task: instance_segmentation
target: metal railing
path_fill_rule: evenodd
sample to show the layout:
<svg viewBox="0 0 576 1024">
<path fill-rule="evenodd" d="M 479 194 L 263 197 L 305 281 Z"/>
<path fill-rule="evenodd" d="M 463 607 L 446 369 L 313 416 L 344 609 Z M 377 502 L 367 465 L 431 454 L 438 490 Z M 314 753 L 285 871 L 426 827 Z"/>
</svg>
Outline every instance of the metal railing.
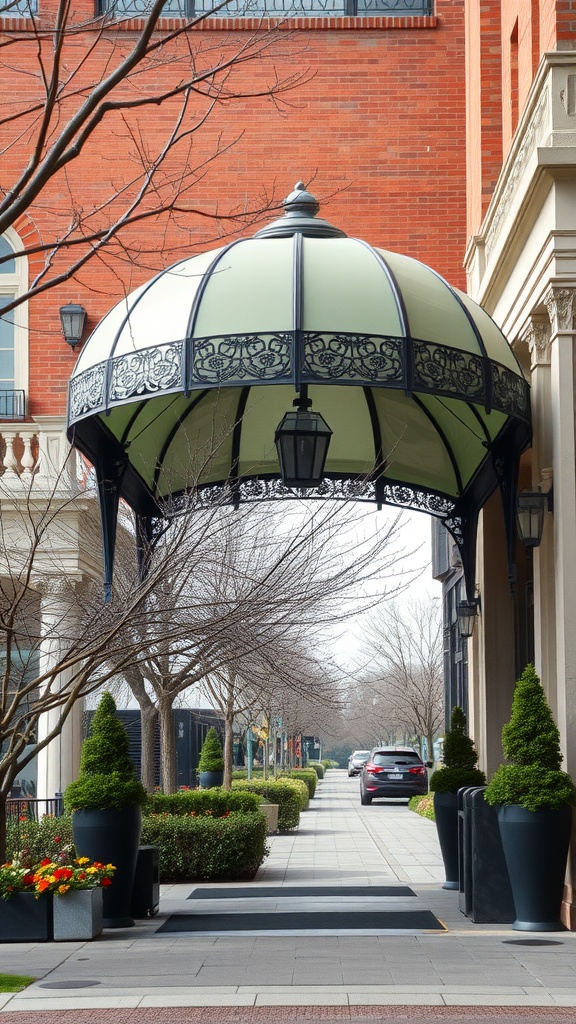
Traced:
<svg viewBox="0 0 576 1024">
<path fill-rule="evenodd" d="M 0 389 L 0 419 L 17 420 L 23 419 L 25 415 L 25 390 Z"/>
<path fill-rule="evenodd" d="M 265 15 L 284 17 L 291 16 L 329 16 L 334 17 L 371 15 L 404 17 L 412 15 L 419 16 L 430 16 L 433 12 L 433 0 L 229 0 L 226 6 L 214 12 L 214 17 L 259 17 Z M 218 4 L 216 0 L 167 0 L 163 12 L 166 16 L 188 18 L 198 14 L 209 13 Z M 117 17 L 144 17 L 150 9 L 150 0 L 100 0 L 100 13 L 110 13 Z"/>
<path fill-rule="evenodd" d="M 32 820 L 39 821 L 43 816 L 60 817 L 63 813 L 64 809 L 62 796 L 49 799 L 41 799 L 24 797 L 8 798 L 6 805 L 6 812 L 8 820 L 14 819 L 21 820 Z"/>
</svg>

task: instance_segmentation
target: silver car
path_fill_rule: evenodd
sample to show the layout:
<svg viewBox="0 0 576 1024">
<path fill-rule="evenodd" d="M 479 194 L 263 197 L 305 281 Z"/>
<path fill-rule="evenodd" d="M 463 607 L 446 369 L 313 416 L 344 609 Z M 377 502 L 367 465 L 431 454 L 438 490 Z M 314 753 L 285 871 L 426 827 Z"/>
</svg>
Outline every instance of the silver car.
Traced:
<svg viewBox="0 0 576 1024">
<path fill-rule="evenodd" d="M 370 755 L 370 750 L 355 750 L 350 756 L 348 762 L 348 777 L 359 775 L 361 772 Z"/>
</svg>

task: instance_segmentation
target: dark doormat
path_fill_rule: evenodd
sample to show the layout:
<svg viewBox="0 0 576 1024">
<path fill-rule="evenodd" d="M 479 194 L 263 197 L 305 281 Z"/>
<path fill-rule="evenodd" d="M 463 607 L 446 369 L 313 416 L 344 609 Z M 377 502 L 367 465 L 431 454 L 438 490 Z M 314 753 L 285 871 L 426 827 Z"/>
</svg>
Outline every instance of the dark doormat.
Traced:
<svg viewBox="0 0 576 1024">
<path fill-rule="evenodd" d="M 192 891 L 187 899 L 277 898 L 346 896 L 355 897 L 415 897 L 413 890 L 406 886 L 326 886 L 322 887 L 312 886 L 283 887 L 273 886 L 256 886 L 242 888 L 222 887 L 199 888 Z"/>
<path fill-rule="evenodd" d="M 394 931 L 446 931 L 445 927 L 430 910 L 411 911 L 295 913 L 205 914 L 173 914 L 157 929 L 157 933 L 197 932 L 306 931 L 313 933 L 353 930 Z"/>
</svg>

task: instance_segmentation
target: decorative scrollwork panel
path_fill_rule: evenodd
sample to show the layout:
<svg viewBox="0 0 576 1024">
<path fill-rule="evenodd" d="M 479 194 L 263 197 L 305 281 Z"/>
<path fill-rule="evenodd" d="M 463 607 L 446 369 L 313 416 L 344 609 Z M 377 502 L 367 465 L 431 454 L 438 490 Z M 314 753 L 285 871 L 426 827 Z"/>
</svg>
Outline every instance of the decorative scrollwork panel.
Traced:
<svg viewBox="0 0 576 1024">
<path fill-rule="evenodd" d="M 336 381 L 361 381 L 403 386 L 404 380 L 404 372 L 402 362 L 402 339 L 386 337 L 305 332 L 303 342 L 302 379 L 310 382 L 315 380 Z"/>
<path fill-rule="evenodd" d="M 517 374 L 505 367 L 498 364 L 492 364 L 492 375 L 493 401 L 494 407 L 507 414 L 517 416 L 528 420 L 530 415 L 529 385 Z"/>
<path fill-rule="evenodd" d="M 106 364 L 102 363 L 88 369 L 71 380 L 69 392 L 69 420 L 72 422 L 91 411 L 103 407 L 105 398 L 104 392 Z"/>
<path fill-rule="evenodd" d="M 195 384 L 244 384 L 252 382 L 288 380 L 292 377 L 292 365 L 293 339 L 291 333 L 271 333 L 271 334 L 219 337 L 212 337 L 194 340 L 193 345 L 191 387 Z"/>
<path fill-rule="evenodd" d="M 167 345 L 159 346 L 120 356 L 113 359 L 109 397 L 110 401 L 118 401 L 134 396 L 174 390 L 182 387 L 182 372 L 181 368 L 182 350 L 182 343 L 172 343 Z"/>
<path fill-rule="evenodd" d="M 475 402 L 484 401 L 485 395 L 485 384 L 482 358 L 474 354 L 454 349 L 450 347 L 415 341 L 413 345 L 414 359 L 413 384 L 415 390 L 422 389 L 456 395 Z"/>
</svg>

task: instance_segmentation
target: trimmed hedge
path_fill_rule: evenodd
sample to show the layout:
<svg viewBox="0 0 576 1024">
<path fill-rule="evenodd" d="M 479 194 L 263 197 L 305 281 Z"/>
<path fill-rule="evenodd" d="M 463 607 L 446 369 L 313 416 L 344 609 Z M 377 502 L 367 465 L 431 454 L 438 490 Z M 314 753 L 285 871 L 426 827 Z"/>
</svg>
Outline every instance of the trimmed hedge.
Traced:
<svg viewBox="0 0 576 1024">
<path fill-rule="evenodd" d="M 267 828 L 266 818 L 260 811 L 252 812 L 239 811 L 220 817 L 214 817 L 208 813 L 184 816 L 175 814 L 146 815 L 143 819 L 141 843 L 145 845 L 156 845 L 159 849 L 159 873 L 161 882 L 251 880 L 268 853 L 266 842 Z"/>
<path fill-rule="evenodd" d="M 307 766 L 315 771 L 319 780 L 323 780 L 325 772 L 325 768 L 322 762 L 309 760 Z"/>
<path fill-rule="evenodd" d="M 37 862 L 46 857 L 54 858 L 62 850 L 73 846 L 72 823 L 72 817 L 69 812 L 59 817 L 45 816 L 38 821 L 26 818 L 20 820 L 10 817 L 7 822 L 7 859 L 9 860 L 23 850 L 29 851 L 30 859 Z"/>
<path fill-rule="evenodd" d="M 430 820 L 435 821 L 434 803 L 432 794 L 425 795 L 419 795 L 411 798 L 408 802 L 409 809 L 422 816 Z"/>
<path fill-rule="evenodd" d="M 298 828 L 301 805 L 302 783 L 295 786 L 290 778 L 274 781 L 252 780 L 234 780 L 232 784 L 234 790 L 244 790 L 263 796 L 272 803 L 277 804 L 279 808 L 278 829 L 282 831 Z"/>
<path fill-rule="evenodd" d="M 243 811 L 252 813 L 258 810 L 262 798 L 254 793 L 225 790 L 219 787 L 214 787 L 204 790 L 181 790 L 174 794 L 155 793 L 150 798 L 146 811 L 153 814 L 164 813 L 179 815 L 210 812 L 216 817 L 220 817 L 231 812 Z"/>
<path fill-rule="evenodd" d="M 296 779 L 305 783 L 308 791 L 308 795 L 311 800 L 314 797 L 318 781 L 318 777 L 315 770 L 311 768 L 295 768 L 277 772 L 277 778 L 285 778 Z"/>
</svg>

